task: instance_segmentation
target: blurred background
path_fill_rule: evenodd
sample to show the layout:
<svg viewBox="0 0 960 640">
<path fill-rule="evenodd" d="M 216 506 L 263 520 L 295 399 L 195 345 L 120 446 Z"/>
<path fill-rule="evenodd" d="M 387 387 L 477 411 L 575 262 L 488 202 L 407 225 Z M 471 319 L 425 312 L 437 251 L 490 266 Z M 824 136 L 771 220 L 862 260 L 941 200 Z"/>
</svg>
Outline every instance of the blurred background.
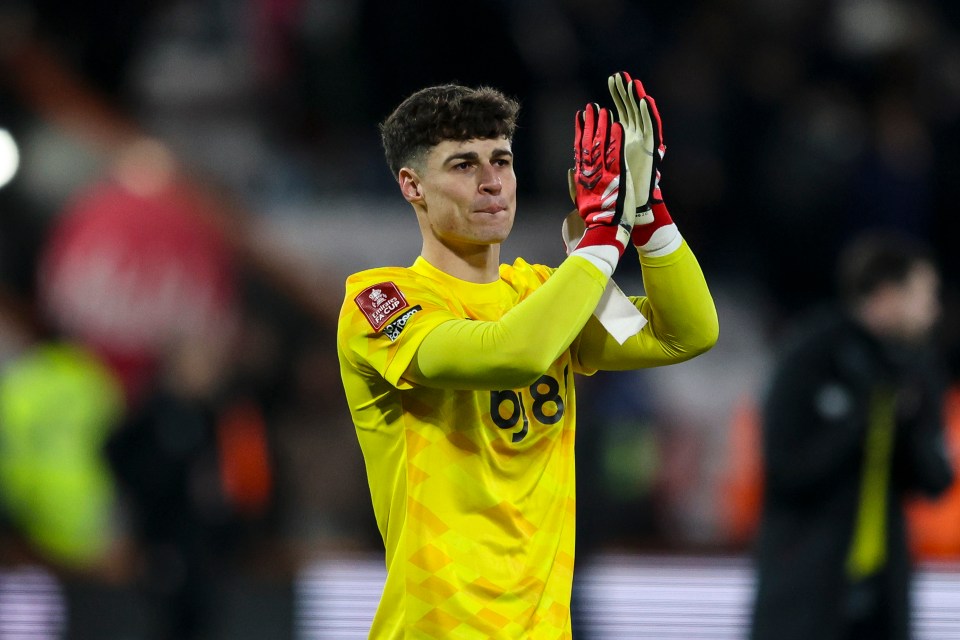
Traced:
<svg viewBox="0 0 960 640">
<path fill-rule="evenodd" d="M 656 97 L 665 127 L 664 197 L 707 274 L 720 313 L 721 337 L 713 351 L 684 365 L 578 380 L 579 549 L 588 619 L 599 637 L 743 638 L 750 579 L 749 555 L 761 493 L 756 406 L 780 338 L 804 312 L 832 297 L 835 252 L 852 236 L 874 226 L 897 226 L 932 242 L 943 270 L 945 317 L 938 339 L 954 382 L 945 406 L 954 458 L 960 462 L 960 225 L 960 5 L 946 0 L 685 0 L 662 4 L 623 0 L 492 0 L 464 5 L 432 0 L 87 0 L 4 0 L 0 7 L 0 638 L 362 638 L 379 594 L 383 559 L 361 459 L 340 384 L 334 336 L 345 276 L 366 267 L 410 264 L 419 252 L 419 230 L 382 159 L 377 126 L 400 100 L 425 85 L 447 82 L 496 86 L 523 103 L 514 147 L 520 187 L 516 227 L 502 255 L 557 265 L 564 256 L 559 224 L 570 207 L 566 186 L 575 111 L 594 100 L 610 107 L 605 78 L 626 69 Z M 911 507 L 914 552 L 922 567 L 922 637 L 959 637 L 960 609 L 950 598 L 960 581 L 960 497 L 955 490 L 939 502 Z M 617 275 L 622 289 L 641 291 L 639 267 L 626 262 Z"/>
</svg>

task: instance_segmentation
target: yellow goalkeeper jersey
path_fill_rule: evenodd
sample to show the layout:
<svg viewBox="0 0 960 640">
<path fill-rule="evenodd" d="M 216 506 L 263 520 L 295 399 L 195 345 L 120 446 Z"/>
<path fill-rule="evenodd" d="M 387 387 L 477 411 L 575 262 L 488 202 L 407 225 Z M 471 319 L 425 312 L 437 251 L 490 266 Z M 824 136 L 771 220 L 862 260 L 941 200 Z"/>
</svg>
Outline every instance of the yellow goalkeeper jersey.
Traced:
<svg viewBox="0 0 960 640">
<path fill-rule="evenodd" d="M 685 242 L 677 250 L 662 257 L 641 257 L 647 296 L 630 298 L 649 321 L 642 330 L 619 345 L 591 315 L 607 279 L 583 259 L 570 257 L 557 269 L 518 261 L 501 267 L 498 282 L 479 285 L 454 278 L 420 258 L 409 268 L 389 267 L 365 271 L 349 277 L 338 327 L 338 352 L 343 383 L 365 461 L 375 514 L 386 549 L 387 579 L 369 637 L 379 640 L 401 638 L 570 639 L 570 604 L 574 558 L 575 501 L 574 456 L 575 409 L 574 374 L 655 366 L 684 361 L 712 347 L 718 332 L 716 311 L 699 265 Z M 548 366 L 535 357 L 538 378 L 516 388 L 497 388 L 502 375 L 519 379 L 508 363 L 547 353 Z M 432 384 L 412 384 L 405 376 L 428 379 Z"/>
<path fill-rule="evenodd" d="M 575 499 L 574 466 L 574 344 L 532 385 L 518 389 L 463 391 L 412 386 L 401 378 L 427 332 L 450 319 L 496 320 L 542 284 L 553 270 L 518 260 L 511 266 L 501 265 L 499 282 L 474 284 L 447 275 L 420 258 L 409 268 L 378 268 L 350 276 L 340 320 L 339 345 L 342 377 L 365 460 L 375 513 L 386 547 L 388 575 L 370 638 L 564 638 L 570 636 L 569 604 L 574 555 Z"/>
</svg>

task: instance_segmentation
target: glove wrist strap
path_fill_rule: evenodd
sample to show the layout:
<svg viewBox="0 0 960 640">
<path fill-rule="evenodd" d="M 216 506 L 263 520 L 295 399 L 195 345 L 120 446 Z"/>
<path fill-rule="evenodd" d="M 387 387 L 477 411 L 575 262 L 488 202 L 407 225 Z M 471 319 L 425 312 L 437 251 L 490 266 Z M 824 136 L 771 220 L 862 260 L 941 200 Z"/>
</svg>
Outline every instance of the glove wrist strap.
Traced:
<svg viewBox="0 0 960 640">
<path fill-rule="evenodd" d="M 646 243 L 637 247 L 639 253 L 645 256 L 652 257 L 658 257 L 667 255 L 680 247 L 682 243 L 682 237 L 678 229 L 675 224 L 671 223 L 655 230 Z"/>
<path fill-rule="evenodd" d="M 578 248 L 569 254 L 572 256 L 579 256 L 587 260 L 596 266 L 606 277 L 611 277 L 619 260 L 620 256 L 619 252 L 616 247 L 608 245 L 591 245 Z"/>
</svg>

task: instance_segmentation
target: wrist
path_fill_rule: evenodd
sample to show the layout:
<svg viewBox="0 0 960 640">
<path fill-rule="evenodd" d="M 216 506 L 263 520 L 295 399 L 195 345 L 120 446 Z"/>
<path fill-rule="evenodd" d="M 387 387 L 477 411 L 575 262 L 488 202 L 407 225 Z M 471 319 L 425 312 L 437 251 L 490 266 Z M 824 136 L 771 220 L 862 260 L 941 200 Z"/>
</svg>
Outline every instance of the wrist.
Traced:
<svg viewBox="0 0 960 640">
<path fill-rule="evenodd" d="M 669 224 L 659 227 L 654 231 L 646 242 L 641 245 L 636 245 L 638 252 L 644 256 L 651 257 L 658 257 L 667 255 L 679 248 L 682 244 L 683 239 L 677 227 L 673 222 Z"/>
<path fill-rule="evenodd" d="M 616 247 L 609 245 L 590 245 L 578 248 L 569 254 L 571 256 L 577 256 L 587 260 L 592 264 L 606 276 L 610 278 L 613 274 L 620 257 L 620 253 Z"/>
<path fill-rule="evenodd" d="M 673 222 L 668 210 L 662 200 L 655 200 L 652 207 L 653 221 L 647 224 L 637 225 L 632 229 L 631 240 L 641 254 L 654 257 L 668 254 L 677 249 L 682 244 L 682 238 L 677 227 Z"/>
</svg>

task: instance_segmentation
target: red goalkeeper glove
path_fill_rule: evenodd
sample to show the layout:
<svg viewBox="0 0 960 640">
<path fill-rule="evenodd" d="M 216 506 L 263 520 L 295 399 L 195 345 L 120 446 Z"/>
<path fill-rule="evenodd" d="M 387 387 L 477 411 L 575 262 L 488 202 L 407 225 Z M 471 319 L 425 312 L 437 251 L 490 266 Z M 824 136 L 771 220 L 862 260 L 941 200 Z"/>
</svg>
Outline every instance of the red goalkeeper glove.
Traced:
<svg viewBox="0 0 960 640">
<path fill-rule="evenodd" d="M 571 191 L 585 228 L 583 236 L 573 251 L 598 258 L 610 265 L 610 274 L 614 270 L 628 243 L 633 226 L 636 207 L 628 197 L 625 178 L 622 174 L 626 169 L 623 157 L 623 127 L 612 119 L 608 110 L 599 108 L 596 104 L 591 104 L 576 114 L 574 149 L 575 164 L 569 175 Z"/>
<path fill-rule="evenodd" d="M 666 147 L 663 141 L 662 122 L 654 99 L 646 93 L 641 81 L 632 79 L 627 72 L 620 72 L 608 77 L 608 87 L 615 104 L 624 133 L 625 163 L 632 178 L 632 187 L 636 194 L 636 221 L 631 237 L 634 244 L 642 254 L 664 255 L 678 248 L 682 240 L 663 201 L 660 186 L 660 166 L 665 155 Z"/>
</svg>

